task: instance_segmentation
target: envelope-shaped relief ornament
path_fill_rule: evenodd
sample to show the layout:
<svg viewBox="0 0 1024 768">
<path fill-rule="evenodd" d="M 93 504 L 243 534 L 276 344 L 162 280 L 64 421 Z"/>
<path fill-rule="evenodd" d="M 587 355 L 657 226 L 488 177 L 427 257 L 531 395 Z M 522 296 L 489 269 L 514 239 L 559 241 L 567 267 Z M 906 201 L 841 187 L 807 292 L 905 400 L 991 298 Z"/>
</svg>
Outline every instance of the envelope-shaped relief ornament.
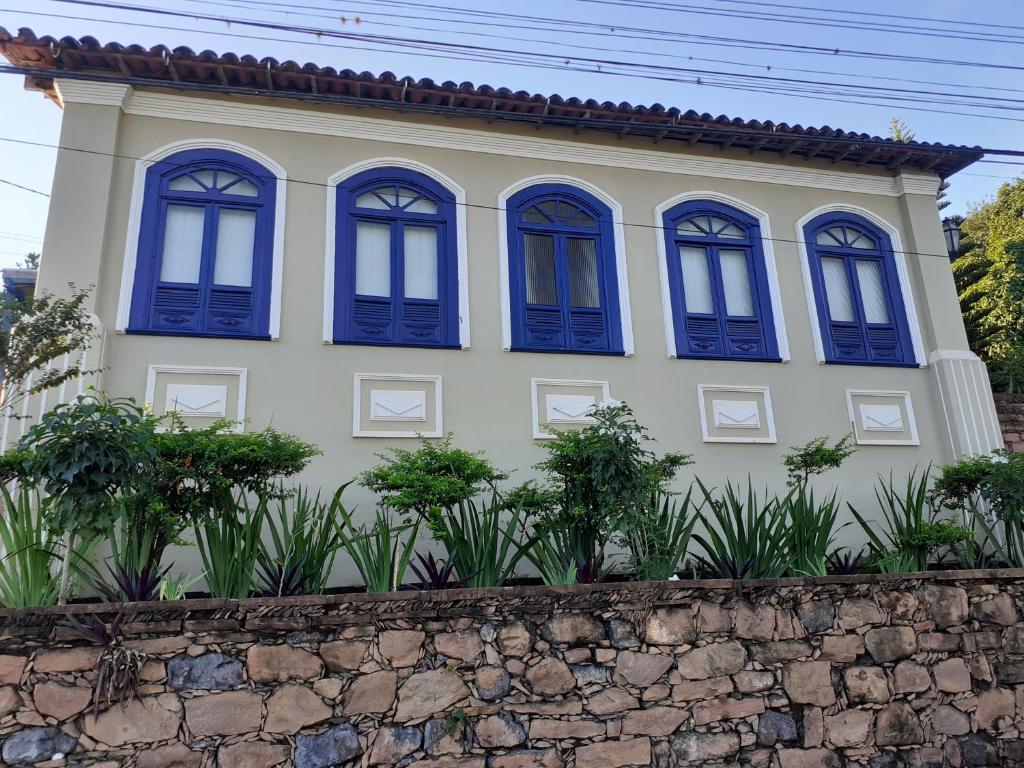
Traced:
<svg viewBox="0 0 1024 768">
<path fill-rule="evenodd" d="M 422 390 L 416 391 L 388 390 L 370 390 L 370 419 L 374 421 L 426 421 L 426 392 Z"/>
<path fill-rule="evenodd" d="M 593 419 L 590 414 L 596 403 L 595 395 L 569 394 L 547 394 L 545 399 L 547 423 L 555 424 L 562 423 L 592 423 Z"/>
<path fill-rule="evenodd" d="M 864 431 L 877 431 L 900 432 L 904 431 L 903 413 L 901 407 L 895 404 L 860 404 L 861 426 Z"/>
<path fill-rule="evenodd" d="M 226 414 L 227 387 L 221 385 L 178 384 L 169 382 L 166 391 L 165 412 L 173 411 L 184 417 L 224 418 Z"/>
<path fill-rule="evenodd" d="M 714 400 L 712 403 L 713 424 L 717 428 L 759 429 L 761 425 L 758 401 Z"/>
</svg>

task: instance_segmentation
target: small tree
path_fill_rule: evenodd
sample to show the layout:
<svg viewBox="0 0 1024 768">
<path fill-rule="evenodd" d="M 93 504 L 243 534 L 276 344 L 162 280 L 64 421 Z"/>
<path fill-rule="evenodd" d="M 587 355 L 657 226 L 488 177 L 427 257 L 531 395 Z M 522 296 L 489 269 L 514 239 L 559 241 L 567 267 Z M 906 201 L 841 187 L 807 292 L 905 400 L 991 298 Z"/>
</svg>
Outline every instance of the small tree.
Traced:
<svg viewBox="0 0 1024 768">
<path fill-rule="evenodd" d="M 114 517 L 114 495 L 152 467 L 155 451 L 152 441 L 156 420 L 130 399 L 111 399 L 102 393 L 92 393 L 67 404 L 58 405 L 29 430 L 19 443 L 21 454 L 18 458 L 24 475 L 43 486 L 48 495 L 44 508 L 50 527 L 65 536 L 59 604 L 65 605 L 69 598 L 71 557 L 77 536 L 101 531 Z"/>
<path fill-rule="evenodd" d="M 84 368 L 82 359 L 95 333 L 90 314 L 85 307 L 91 289 L 78 289 L 71 285 L 69 298 L 59 298 L 47 293 L 22 299 L 6 294 L 0 294 L 0 314 L 4 319 L 6 330 L 0 334 L 0 367 L 3 377 L 3 386 L 0 392 L 0 413 L 16 416 L 16 406 L 27 397 L 61 385 L 66 382 L 98 372 Z M 49 365 L 58 360 L 59 365 Z"/>
</svg>

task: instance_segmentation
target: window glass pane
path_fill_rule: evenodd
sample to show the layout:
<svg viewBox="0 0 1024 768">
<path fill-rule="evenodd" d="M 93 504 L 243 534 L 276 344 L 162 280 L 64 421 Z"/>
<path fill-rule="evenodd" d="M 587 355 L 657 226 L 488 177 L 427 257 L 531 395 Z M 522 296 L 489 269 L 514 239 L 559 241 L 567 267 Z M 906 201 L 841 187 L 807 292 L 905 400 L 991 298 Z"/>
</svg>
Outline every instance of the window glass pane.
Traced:
<svg viewBox="0 0 1024 768">
<path fill-rule="evenodd" d="M 187 173 L 172 180 L 168 186 L 169 189 L 175 191 L 202 192 L 206 191 L 204 187 L 200 184 Z"/>
<path fill-rule="evenodd" d="M 565 216 L 565 223 L 571 226 L 582 227 L 595 227 L 595 222 L 592 216 L 588 213 L 577 207 L 567 203 L 563 203 L 564 208 L 563 213 Z"/>
<path fill-rule="evenodd" d="M 438 212 L 438 207 L 436 203 L 424 197 L 421 197 L 414 202 L 406 207 L 405 210 L 416 213 L 435 214 Z"/>
<path fill-rule="evenodd" d="M 397 190 L 397 202 L 399 206 L 403 208 L 415 200 L 420 197 L 419 193 L 411 189 L 402 187 Z"/>
<path fill-rule="evenodd" d="M 404 298 L 409 299 L 425 299 L 436 300 L 438 296 L 438 233 L 436 227 L 424 227 L 404 226 Z"/>
<path fill-rule="evenodd" d="M 238 175 L 224 171 L 217 171 L 216 176 L 216 185 L 217 189 L 223 189 L 239 179 Z"/>
<path fill-rule="evenodd" d="M 890 320 L 886 299 L 886 295 L 880 263 L 874 260 L 858 259 L 855 264 L 858 282 L 866 321 L 870 323 L 888 324 Z"/>
<path fill-rule="evenodd" d="M 710 217 L 712 229 L 712 233 L 719 237 L 726 238 L 745 238 L 745 232 L 735 224 L 723 218 L 717 217 Z"/>
<path fill-rule="evenodd" d="M 191 175 L 206 188 L 213 188 L 215 181 L 215 171 L 211 170 L 202 170 L 191 173 Z"/>
<path fill-rule="evenodd" d="M 545 224 L 551 223 L 549 218 L 545 215 L 536 207 L 531 207 L 522 214 L 522 219 L 524 223 Z"/>
<path fill-rule="evenodd" d="M 356 270 L 355 293 L 361 295 L 390 297 L 391 291 L 390 224 L 384 223 L 358 221 L 356 225 Z"/>
<path fill-rule="evenodd" d="M 252 270 L 256 215 L 254 211 L 222 208 L 219 212 L 216 251 L 214 266 L 214 284 L 250 287 L 252 282 Z"/>
<path fill-rule="evenodd" d="M 601 306 L 597 256 L 596 241 L 588 238 L 568 238 L 568 251 L 567 255 L 570 287 L 570 302 L 573 307 L 597 308 Z"/>
<path fill-rule="evenodd" d="M 856 320 L 852 302 L 849 281 L 845 261 L 839 258 L 826 257 L 821 260 L 822 270 L 830 316 L 833 321 L 850 322 Z"/>
<path fill-rule="evenodd" d="M 727 316 L 754 316 L 754 310 L 746 250 L 720 250 L 719 254 Z"/>
<path fill-rule="evenodd" d="M 679 234 L 704 235 L 705 233 L 698 227 L 693 219 L 688 219 L 678 224 L 677 231 Z"/>
<path fill-rule="evenodd" d="M 558 305 L 556 282 L 554 238 L 552 236 L 524 233 L 524 254 L 526 277 L 526 300 L 528 304 Z"/>
<path fill-rule="evenodd" d="M 247 179 L 240 179 L 222 190 L 227 194 L 249 196 L 253 197 L 258 196 L 258 189 L 256 185 Z"/>
<path fill-rule="evenodd" d="M 706 252 L 704 248 L 689 246 L 679 246 L 679 253 L 682 270 L 685 306 L 688 313 L 714 313 L 711 285 Z"/>
<path fill-rule="evenodd" d="M 355 203 L 357 207 L 383 210 L 387 210 L 391 207 L 373 191 L 361 194 L 357 197 Z"/>
<path fill-rule="evenodd" d="M 860 231 L 847 228 L 847 238 L 848 244 L 852 247 L 862 249 L 873 249 L 877 248 L 877 243 L 872 237 Z"/>
<path fill-rule="evenodd" d="M 841 246 L 845 244 L 845 239 L 842 227 L 833 227 L 819 232 L 816 237 L 816 242 L 818 245 L 833 246 Z"/>
<path fill-rule="evenodd" d="M 177 205 L 171 205 L 167 207 L 161 265 L 160 280 L 164 282 L 199 283 L 205 216 L 205 210 L 201 207 Z"/>
</svg>

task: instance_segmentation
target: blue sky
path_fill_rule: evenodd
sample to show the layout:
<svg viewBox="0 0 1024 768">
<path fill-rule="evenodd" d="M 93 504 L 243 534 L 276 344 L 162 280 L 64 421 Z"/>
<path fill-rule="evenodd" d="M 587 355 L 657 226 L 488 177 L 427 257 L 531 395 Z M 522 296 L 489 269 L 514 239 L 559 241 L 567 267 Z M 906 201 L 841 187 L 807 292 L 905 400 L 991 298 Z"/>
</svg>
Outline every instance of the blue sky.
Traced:
<svg viewBox="0 0 1024 768">
<path fill-rule="evenodd" d="M 676 6 L 675 10 L 655 10 L 602 0 L 419 0 L 426 3 L 574 20 L 607 26 L 601 35 L 575 35 L 538 23 L 528 30 L 501 28 L 459 13 L 389 5 L 389 0 L 293 0 L 290 14 L 268 0 L 169 0 L 160 3 L 125 0 L 125 4 L 250 20 L 258 19 L 304 26 L 578 56 L 823 81 L 843 80 L 913 89 L 979 94 L 1024 102 L 1022 71 L 777 52 L 673 41 L 622 38 L 621 26 L 955 60 L 1019 66 L 1024 60 L 1024 6 L 1023 0 L 940 0 L 900 4 L 879 0 L 773 0 L 778 3 L 819 7 L 823 12 L 761 7 L 772 12 L 863 21 L 857 17 L 834 15 L 843 10 L 998 23 L 1022 38 L 1015 44 L 954 40 L 907 33 L 936 24 L 877 18 L 902 28 L 895 34 L 877 28 L 857 30 L 709 15 L 698 11 L 734 12 L 752 9 L 732 0 L 657 0 L 647 5 Z M 651 78 L 537 68 L 505 63 L 456 61 L 419 52 L 382 52 L 373 45 L 256 29 L 236 23 L 168 17 L 47 0 L 8 0 L 0 10 L 0 24 L 11 31 L 27 25 L 39 34 L 93 36 L 104 42 L 157 44 L 314 62 L 320 65 L 487 84 L 542 93 L 671 106 L 743 118 L 836 127 L 886 136 L 890 119 L 896 114 L 910 125 L 919 140 L 1024 150 L 1024 109 L 997 111 L 922 103 L 918 112 L 905 105 L 872 106 L 866 97 L 842 104 L 822 95 L 818 85 L 803 97 L 752 92 Z M 0 137 L 58 144 L 61 110 L 37 93 L 25 92 L 20 75 L 0 75 Z M 40 248 L 47 212 L 47 198 L 0 183 L 0 266 L 12 266 L 24 253 Z M 56 150 L 0 141 L 0 179 L 49 192 Z M 963 213 L 1024 168 L 982 162 L 953 178 L 948 213 Z M 879 80 L 870 77 L 932 81 L 930 85 Z M 810 69 L 842 74 L 818 74 L 796 71 Z M 953 29 L 992 31 L 960 25 Z"/>
</svg>

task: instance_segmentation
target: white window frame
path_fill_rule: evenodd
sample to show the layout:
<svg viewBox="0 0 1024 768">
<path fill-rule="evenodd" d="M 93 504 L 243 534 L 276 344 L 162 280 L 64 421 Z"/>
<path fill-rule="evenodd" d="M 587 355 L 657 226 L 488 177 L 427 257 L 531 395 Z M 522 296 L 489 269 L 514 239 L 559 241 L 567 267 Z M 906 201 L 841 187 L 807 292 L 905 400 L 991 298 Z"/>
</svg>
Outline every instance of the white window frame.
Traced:
<svg viewBox="0 0 1024 768">
<path fill-rule="evenodd" d="M 507 187 L 499 193 L 497 200 L 499 231 L 498 242 L 500 289 L 500 305 L 503 351 L 510 351 L 512 346 L 510 286 L 508 238 L 509 219 L 507 208 L 509 199 L 522 190 L 539 184 L 560 184 L 577 187 L 598 199 L 610 209 L 612 216 L 613 239 L 623 351 L 626 356 L 631 356 L 635 353 L 629 295 L 623 212 L 621 204 L 602 189 L 582 179 L 566 175 L 544 174 L 522 179 Z M 566 350 L 565 354 L 572 354 L 573 350 Z"/>
<path fill-rule="evenodd" d="M 804 214 L 795 224 L 796 238 L 805 290 L 805 295 L 816 357 L 818 364 L 827 364 L 810 266 L 810 259 L 815 250 L 805 240 L 804 230 L 806 225 L 819 216 L 828 213 L 852 213 L 864 218 L 884 231 L 889 238 L 891 245 L 913 350 L 914 362 L 920 367 L 926 367 L 927 363 L 918 315 L 899 229 L 872 211 L 857 205 L 836 203 L 820 206 Z"/>
<path fill-rule="evenodd" d="M 448 189 L 455 196 L 455 209 L 459 326 L 459 342 L 462 349 L 470 349 L 469 281 L 468 268 L 468 246 L 466 226 L 466 214 L 467 200 L 465 189 L 449 177 L 431 166 L 411 159 L 398 157 L 378 157 L 355 163 L 332 174 L 327 178 L 326 211 L 326 227 L 324 273 L 323 343 L 334 344 L 335 274 L 337 227 L 337 187 L 347 179 L 357 174 L 376 168 L 397 167 L 421 173 Z"/>
<path fill-rule="evenodd" d="M 664 214 L 681 203 L 697 200 L 708 200 L 732 207 L 757 219 L 762 239 L 761 248 L 765 262 L 772 316 L 779 356 L 784 363 L 790 361 L 790 350 L 786 328 L 777 265 L 774 252 L 769 214 L 739 198 L 713 191 L 703 190 L 678 194 L 660 203 L 654 210 L 654 232 L 658 257 L 659 273 L 668 358 L 678 357 L 675 335 L 668 267 L 668 257 L 664 227 Z M 757 293 L 751 285 L 752 296 Z"/>
<path fill-rule="evenodd" d="M 274 222 L 274 241 L 272 245 L 272 265 L 271 269 L 269 335 L 272 340 L 278 339 L 280 335 L 284 248 L 287 176 L 284 167 L 260 151 L 240 143 L 223 139 L 197 138 L 170 143 L 148 153 L 136 161 L 134 171 L 125 245 L 125 252 L 115 327 L 116 332 L 125 333 L 128 327 L 134 287 L 140 236 L 142 212 L 145 201 L 146 176 L 149 168 L 170 156 L 182 151 L 202 149 L 218 149 L 237 153 L 263 165 L 276 179 Z"/>
</svg>

